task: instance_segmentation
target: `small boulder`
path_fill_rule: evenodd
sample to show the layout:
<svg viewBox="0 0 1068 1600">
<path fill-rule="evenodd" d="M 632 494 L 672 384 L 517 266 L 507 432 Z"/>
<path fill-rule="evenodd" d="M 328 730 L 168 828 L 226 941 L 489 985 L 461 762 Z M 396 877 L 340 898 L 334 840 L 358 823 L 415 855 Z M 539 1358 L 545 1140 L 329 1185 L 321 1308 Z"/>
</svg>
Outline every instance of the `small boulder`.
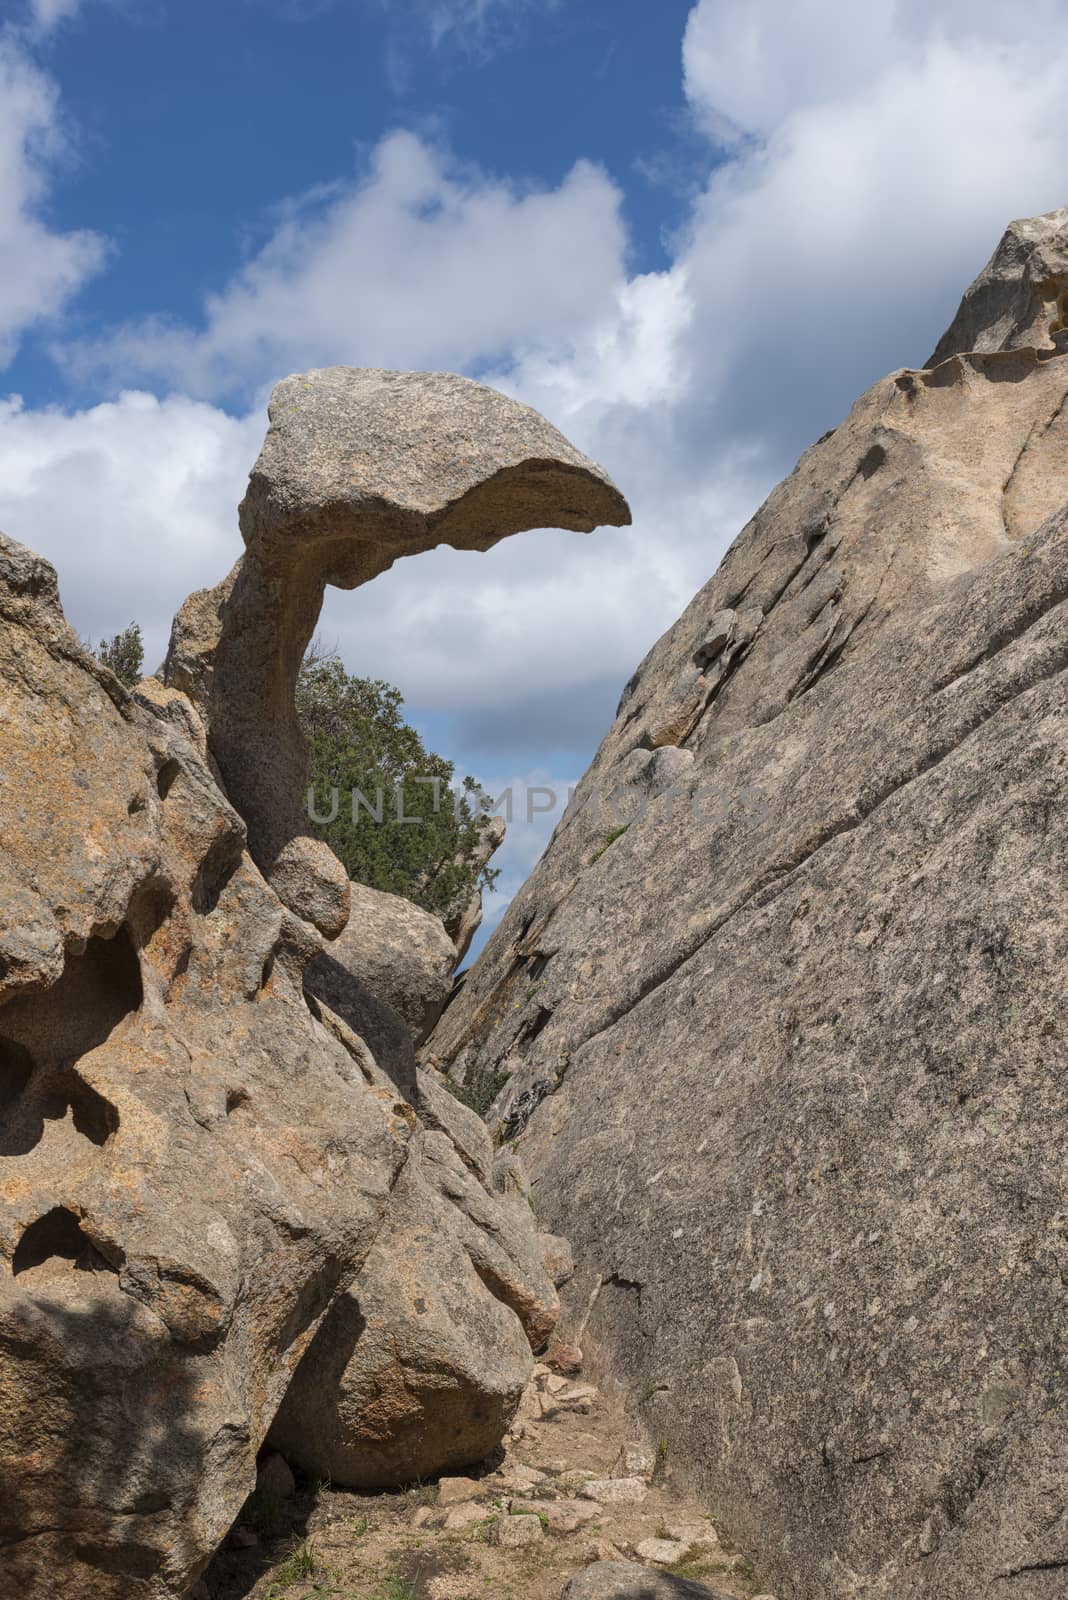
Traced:
<svg viewBox="0 0 1068 1600">
<path fill-rule="evenodd" d="M 550 1500 L 546 1499 L 517 1499 L 513 1500 L 510 1508 L 513 1516 L 535 1515 L 552 1531 L 563 1534 L 573 1533 L 583 1524 L 600 1516 L 598 1508 L 590 1502 L 573 1499 Z"/>
<path fill-rule="evenodd" d="M 638 1440 L 624 1444 L 614 1466 L 612 1476 L 620 1478 L 639 1478 L 650 1481 L 654 1473 L 656 1464 L 656 1454 L 647 1446 Z"/>
<path fill-rule="evenodd" d="M 583 1357 L 581 1348 L 577 1345 L 554 1340 L 550 1344 L 545 1354 L 545 1365 L 566 1378 L 578 1376 L 582 1369 Z M 554 1281 L 559 1285 L 562 1280 L 554 1277 Z M 550 1277 L 554 1276 L 547 1263 Z"/>
<path fill-rule="evenodd" d="M 470 1503 L 455 1505 L 447 1513 L 444 1519 L 443 1527 L 446 1532 L 453 1532 L 465 1529 L 485 1520 L 488 1514 L 486 1506 Z"/>
<path fill-rule="evenodd" d="M 592 1480 L 583 1484 L 579 1491 L 581 1496 L 604 1505 L 629 1504 L 640 1503 L 647 1497 L 648 1487 L 644 1480 L 637 1478 L 614 1478 L 603 1480 Z"/>
<path fill-rule="evenodd" d="M 582 1414 L 590 1414 L 598 1394 L 597 1388 L 591 1385 L 571 1386 L 553 1394 L 555 1404 L 558 1408 L 576 1411 Z"/>
<path fill-rule="evenodd" d="M 561 1287 L 574 1276 L 574 1262 L 571 1247 L 567 1240 L 557 1235 L 542 1233 L 539 1237 L 544 1268 L 557 1287 Z M 572 1346 L 557 1345 L 551 1348 L 562 1350 L 577 1348 Z M 578 1358 L 581 1366 L 581 1351 Z"/>
<path fill-rule="evenodd" d="M 609 1540 L 602 1537 L 593 1539 L 581 1549 L 580 1559 L 586 1564 L 591 1565 L 598 1562 L 617 1562 L 625 1558 L 622 1551 Z"/>
<path fill-rule="evenodd" d="M 457 951 L 440 919 L 404 898 L 356 883 L 350 885 L 351 908 L 343 931 L 309 969 L 306 979 L 313 991 L 344 1016 L 344 1007 L 330 997 L 338 989 L 348 993 L 343 977 L 334 970 L 338 966 L 390 1006 L 406 1023 L 417 1045 L 423 1041 L 436 1023 L 451 989 Z"/>
<path fill-rule="evenodd" d="M 546 1473 L 524 1465 L 516 1465 L 505 1469 L 495 1476 L 503 1488 L 509 1491 L 520 1494 L 527 1493 L 547 1481 Z"/>
<path fill-rule="evenodd" d="M 270 1452 L 260 1464 L 257 1473 L 255 1499 L 266 1520 L 272 1520 L 295 1492 L 296 1486 L 294 1475 L 284 1457 L 279 1452 Z"/>
<path fill-rule="evenodd" d="M 668 1525 L 667 1532 L 671 1539 L 686 1543 L 689 1547 L 700 1546 L 706 1548 L 717 1547 L 719 1543 L 718 1536 L 710 1523 L 693 1522 L 673 1525 Z"/>
<path fill-rule="evenodd" d="M 683 1559 L 688 1553 L 691 1547 L 688 1541 L 681 1541 L 673 1539 L 651 1538 L 639 1542 L 636 1548 L 636 1554 L 641 1561 L 657 1565 L 670 1565 Z"/>
<path fill-rule="evenodd" d="M 543 1536 L 543 1526 L 540 1518 L 536 1515 L 506 1515 L 499 1519 L 497 1525 L 497 1543 L 504 1548 L 520 1548 L 539 1542 Z"/>
</svg>

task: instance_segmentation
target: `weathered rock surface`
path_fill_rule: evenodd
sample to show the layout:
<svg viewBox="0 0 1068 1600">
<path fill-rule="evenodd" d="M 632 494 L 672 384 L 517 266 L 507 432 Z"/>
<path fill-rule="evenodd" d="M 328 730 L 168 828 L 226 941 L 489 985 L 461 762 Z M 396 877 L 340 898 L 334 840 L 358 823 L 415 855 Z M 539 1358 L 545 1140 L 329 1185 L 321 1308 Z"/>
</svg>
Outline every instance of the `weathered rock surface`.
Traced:
<svg viewBox="0 0 1068 1600">
<path fill-rule="evenodd" d="M 417 1064 L 410 1032 L 396 1013 L 348 975 L 348 989 L 338 982 L 332 1026 L 347 1035 L 346 1021 L 356 1022 L 397 1091 L 417 1110 L 426 1132 L 413 1143 L 404 1172 L 393 1190 L 384 1226 L 352 1292 L 340 1296 L 310 1347 L 271 1432 L 276 1447 L 311 1473 L 351 1487 L 374 1488 L 421 1479 L 477 1462 L 493 1448 L 511 1423 L 532 1370 L 532 1351 L 544 1347 L 559 1317 L 559 1296 L 544 1263 L 545 1241 L 534 1228 L 526 1192 L 509 1191 L 484 1124 Z"/>
<path fill-rule="evenodd" d="M 329 988 L 336 980 L 329 963 L 335 963 L 393 1009 L 407 1025 L 417 1045 L 422 1042 L 434 1026 L 450 993 L 458 953 L 441 920 L 408 900 L 354 882 L 350 885 L 351 907 L 346 929 L 310 967 L 307 978 L 314 990 Z"/>
<path fill-rule="evenodd" d="M 559 1307 L 525 1198 L 497 1189 L 486 1128 L 415 1066 L 410 1028 L 367 990 L 367 1016 L 380 1027 L 382 1055 L 304 988 L 305 970 L 348 917 L 349 887 L 329 852 L 284 822 L 301 804 L 290 685 L 325 582 L 356 583 L 400 554 L 448 539 L 482 548 L 532 520 L 588 527 L 600 510 L 625 515 L 619 494 L 536 415 L 463 380 L 333 372 L 287 382 L 276 394 L 274 424 L 242 518 L 249 554 L 219 590 L 193 597 L 179 613 L 166 685 L 150 680 L 133 697 L 77 643 L 60 610 L 55 574 L 40 558 L 0 535 L 0 1593 L 82 1600 L 172 1600 L 189 1592 L 256 1481 L 256 1457 L 305 1353 L 325 1348 L 352 1307 L 375 1334 L 359 1344 L 363 1373 L 393 1350 L 418 1378 L 427 1315 L 452 1366 L 432 1369 L 432 1393 L 399 1384 L 361 1435 L 376 1462 L 399 1458 L 418 1394 L 425 1471 L 496 1442 L 532 1354 L 550 1335 Z M 279 729 L 279 769 L 268 774 L 265 729 Z M 301 1429 L 300 1405 L 289 1403 L 288 1426 Z"/>
<path fill-rule="evenodd" d="M 1068 207 L 1034 218 L 1011 222 L 989 263 L 965 293 L 956 317 L 927 364 L 931 368 L 953 355 L 969 351 L 987 352 L 1017 348 L 1052 349 L 1068 325 Z"/>
<path fill-rule="evenodd" d="M 323 1311 L 370 1251 L 411 1132 L 387 1080 L 367 1081 L 342 1045 L 314 1023 L 302 996 L 302 970 L 319 941 L 281 906 L 244 853 L 244 828 L 190 742 L 139 704 L 82 651 L 61 615 L 52 569 L 20 546 L 0 539 L 0 724 L 2 728 L 0 954 L 0 1592 L 120 1597 L 181 1594 L 225 1532 L 254 1481 L 256 1450 Z"/>
<path fill-rule="evenodd" d="M 694 1581 L 659 1572 L 634 1562 L 624 1561 L 601 1561 L 593 1564 L 569 1581 L 560 1600 L 730 1600 L 727 1596 Z"/>
<path fill-rule="evenodd" d="M 1068 1574 L 1068 1381 L 1059 1331 L 1065 1322 L 1064 1128 L 1068 1125 L 1068 897 L 1068 369 L 1048 293 L 1068 241 L 1068 212 L 1015 227 L 1011 251 L 968 298 L 948 343 L 985 348 L 879 382 L 758 511 L 712 579 L 627 684 L 616 720 L 544 857 L 434 1033 L 429 1052 L 448 1069 L 476 1054 L 485 1070 L 511 1073 L 489 1120 L 522 1149 L 543 1220 L 571 1239 L 577 1264 L 562 1332 L 641 1397 L 648 1431 L 699 1478 L 727 1533 L 792 1600 L 1048 1600 Z"/>
<path fill-rule="evenodd" d="M 305 752 L 292 696 L 297 673 L 318 618 L 326 584 L 352 589 L 388 569 L 397 558 L 444 545 L 486 551 L 510 533 L 551 525 L 586 532 L 603 523 L 629 523 L 627 503 L 602 472 L 536 412 L 472 380 L 442 373 L 405 373 L 335 367 L 288 377 L 276 386 L 269 405 L 270 429 L 239 512 L 245 555 L 220 586 L 191 596 L 176 619 L 164 680 L 197 698 L 229 796 L 248 824 L 250 854 L 289 907 L 334 938 L 348 920 L 348 882 L 335 856 L 309 832 L 302 808 L 306 777 Z"/>
</svg>

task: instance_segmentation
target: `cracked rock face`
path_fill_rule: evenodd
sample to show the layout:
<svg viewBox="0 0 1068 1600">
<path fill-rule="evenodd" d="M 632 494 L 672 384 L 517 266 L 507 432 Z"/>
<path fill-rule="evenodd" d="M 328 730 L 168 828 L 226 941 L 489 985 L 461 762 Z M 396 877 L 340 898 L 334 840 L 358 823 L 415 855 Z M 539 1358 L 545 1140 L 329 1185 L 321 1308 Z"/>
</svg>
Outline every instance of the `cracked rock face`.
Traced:
<svg viewBox="0 0 1068 1600">
<path fill-rule="evenodd" d="M 347 928 L 314 962 L 308 973 L 309 986 L 336 1010 L 338 1006 L 330 996 L 336 988 L 344 995 L 353 978 L 392 1008 L 407 1026 L 416 1044 L 421 1044 L 436 1023 L 451 990 L 457 959 L 457 949 L 440 919 L 404 898 L 353 882 L 350 886 L 351 908 Z"/>
<path fill-rule="evenodd" d="M 364 1009 L 374 1046 L 305 990 L 304 975 L 347 902 L 317 847 L 289 827 L 301 795 L 276 788 L 277 812 L 248 785 L 272 728 L 293 774 L 291 682 L 326 581 L 357 583 L 401 554 L 449 538 L 481 547 L 533 520 L 587 527 L 599 509 L 626 514 L 619 494 L 534 414 L 459 380 L 334 372 L 283 383 L 243 524 L 249 553 L 225 584 L 186 603 L 176 627 L 168 686 L 149 681 L 133 697 L 80 646 L 60 611 L 55 572 L 40 558 L 0 534 L 0 1594 L 75 1600 L 178 1600 L 197 1578 L 254 1485 L 256 1456 L 302 1361 L 347 1310 L 369 1326 L 347 1394 L 402 1350 L 410 1373 L 433 1372 L 422 1404 L 422 1470 L 435 1473 L 470 1446 L 450 1421 L 465 1405 L 482 1408 L 475 1444 L 488 1449 L 559 1309 L 528 1207 L 495 1184 L 486 1129 L 435 1082 L 420 1083 L 406 1023 L 367 990 Z M 413 1383 L 381 1401 L 359 1440 L 386 1479 L 412 1416 Z M 406 1263 L 405 1286 L 434 1285 L 437 1350 L 417 1304 L 386 1282 L 394 1244 Z M 461 1350 L 460 1304 L 484 1341 Z M 298 1398 L 286 1404 L 289 1425 L 308 1430 Z"/>
<path fill-rule="evenodd" d="M 1068 1117 L 1068 890 L 1068 360 L 1059 323 L 1068 211 L 1015 226 L 962 308 L 939 365 L 891 375 L 861 398 L 840 427 L 810 450 L 743 531 L 715 575 L 626 685 L 617 718 L 545 855 L 432 1036 L 428 1051 L 446 1070 L 510 1074 L 488 1120 L 521 1148 L 544 1221 L 572 1240 L 578 1272 L 565 1293 L 565 1330 L 642 1397 L 648 1427 L 701 1477 L 727 1531 L 794 1600 L 1048 1600 L 1068 1571 L 1068 1456 L 1066 1452 L 1064 1131 Z"/>
</svg>

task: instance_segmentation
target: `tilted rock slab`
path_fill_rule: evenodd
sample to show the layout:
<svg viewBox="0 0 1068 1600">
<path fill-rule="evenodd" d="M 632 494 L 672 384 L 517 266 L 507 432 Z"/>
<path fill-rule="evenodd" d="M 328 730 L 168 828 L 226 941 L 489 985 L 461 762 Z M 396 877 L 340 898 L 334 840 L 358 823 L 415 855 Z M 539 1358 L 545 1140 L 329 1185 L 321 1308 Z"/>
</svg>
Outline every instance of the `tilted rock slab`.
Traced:
<svg viewBox="0 0 1068 1600">
<path fill-rule="evenodd" d="M 1065 1154 L 1068 1088 L 1068 362 L 1063 331 L 1037 323 L 1026 283 L 1020 345 L 1004 322 L 1032 258 L 1052 324 L 1068 278 L 1049 280 L 1048 262 L 1064 260 L 1068 212 L 1013 229 L 1033 250 L 985 301 L 997 350 L 950 350 L 932 370 L 898 372 L 872 388 L 758 511 L 709 583 L 626 685 L 617 718 L 549 848 L 429 1041 L 432 1057 L 454 1070 L 476 1052 L 485 1070 L 511 1072 L 489 1121 L 521 1147 L 543 1220 L 571 1239 L 577 1263 L 562 1331 L 641 1396 L 647 1426 L 702 1483 L 725 1532 L 752 1555 L 775 1591 L 796 1600 L 1049 1600 L 1068 1575 Z"/>
<path fill-rule="evenodd" d="M 296 776 L 290 685 L 326 579 L 354 581 L 443 536 L 485 544 L 529 520 L 586 525 L 595 504 L 619 511 L 622 499 L 575 454 L 561 464 L 547 423 L 481 389 L 449 424 L 450 380 L 377 375 L 386 396 L 364 418 L 401 431 L 397 442 L 334 411 L 367 390 L 367 375 L 341 373 L 282 384 L 267 456 L 277 470 L 255 478 L 244 523 L 252 551 L 227 587 L 186 604 L 171 659 L 183 661 L 183 682 L 142 684 L 133 697 L 82 648 L 62 616 L 54 571 L 36 555 L 0 535 L 0 1593 L 70 1600 L 178 1600 L 196 1580 L 254 1484 L 256 1457 L 296 1371 L 332 1312 L 367 1280 L 368 1305 L 383 1306 L 373 1267 L 412 1193 L 405 1247 L 413 1278 L 432 1273 L 441 1293 L 462 1282 L 467 1317 L 497 1334 L 497 1349 L 467 1354 L 464 1393 L 506 1426 L 509 1386 L 499 1376 L 502 1348 L 521 1372 L 556 1320 L 557 1301 L 528 1208 L 497 1186 L 486 1129 L 438 1085 L 394 1064 L 390 1041 L 412 1037 L 395 1012 L 382 1030 L 385 1069 L 362 1038 L 304 989 L 305 970 L 320 953 L 334 862 L 319 892 L 255 781 L 262 776 L 292 818 L 301 800 L 268 771 L 267 746 L 276 733 L 282 769 Z M 377 1413 L 379 1459 L 410 1416 L 404 1397 Z M 423 1184 L 437 1225 L 433 1245 L 413 1231 Z M 457 1441 L 440 1425 L 426 1469 L 451 1463 Z M 434 1405 L 454 1408 L 460 1374 L 441 1378 Z M 264 878 L 252 854 L 275 873 L 299 917 Z M 487 442 L 465 435 L 488 418 L 502 423 Z M 389 1319 L 378 1331 L 387 1349 L 406 1333 Z M 394 1297 L 389 1318 L 421 1313 Z"/>
<path fill-rule="evenodd" d="M 294 708 L 295 678 L 317 622 L 326 585 L 351 589 L 386 571 L 397 558 L 443 545 L 484 551 L 518 530 L 552 526 L 587 532 L 599 525 L 629 523 L 627 503 L 603 473 L 536 412 L 474 381 L 453 375 L 333 367 L 288 377 L 276 386 L 269 405 L 270 429 L 239 512 L 245 555 L 221 586 L 192 596 L 176 619 L 164 679 L 193 697 L 205 715 L 210 747 L 232 802 L 248 823 L 250 852 L 284 903 L 331 938 L 343 931 L 349 912 L 349 880 L 327 846 L 310 835 L 303 809 L 307 757 Z"/>
</svg>

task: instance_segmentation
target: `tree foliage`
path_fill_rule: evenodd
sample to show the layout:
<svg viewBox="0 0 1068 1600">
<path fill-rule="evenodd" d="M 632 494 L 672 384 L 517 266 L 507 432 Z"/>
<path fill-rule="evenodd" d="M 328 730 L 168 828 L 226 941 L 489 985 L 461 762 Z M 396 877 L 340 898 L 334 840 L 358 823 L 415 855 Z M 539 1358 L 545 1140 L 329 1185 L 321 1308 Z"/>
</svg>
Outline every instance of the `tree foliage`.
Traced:
<svg viewBox="0 0 1068 1600">
<path fill-rule="evenodd" d="M 426 749 L 418 733 L 402 718 L 403 695 L 386 682 L 349 675 L 338 658 L 312 649 L 301 670 L 296 694 L 297 711 L 308 745 L 313 827 L 337 854 L 352 879 L 378 889 L 401 895 L 442 916 L 466 903 L 477 888 L 491 886 L 498 874 L 481 862 L 479 850 L 485 807 L 473 778 L 456 785 L 454 763 Z M 329 822 L 316 822 L 334 812 L 334 790 L 337 794 L 336 816 Z"/>
<path fill-rule="evenodd" d="M 131 689 L 141 680 L 144 657 L 143 643 L 140 626 L 135 622 L 109 640 L 102 640 L 96 653 L 99 660 L 112 671 L 127 688 Z"/>
</svg>

